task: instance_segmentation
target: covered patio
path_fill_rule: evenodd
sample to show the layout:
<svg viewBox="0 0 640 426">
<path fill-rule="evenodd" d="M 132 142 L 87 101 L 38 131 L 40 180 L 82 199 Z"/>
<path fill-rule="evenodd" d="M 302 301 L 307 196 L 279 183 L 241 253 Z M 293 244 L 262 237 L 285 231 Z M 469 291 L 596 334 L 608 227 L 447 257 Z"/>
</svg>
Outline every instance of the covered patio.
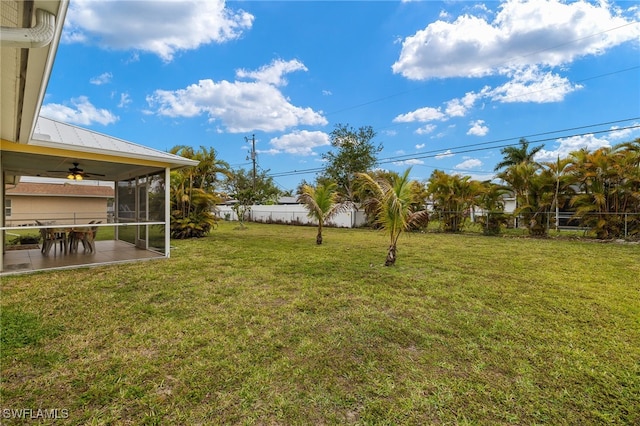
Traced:
<svg viewBox="0 0 640 426">
<path fill-rule="evenodd" d="M 19 221 L 7 216 L 7 208 L 2 218 L 3 254 L 0 266 L 0 275 L 128 261 L 170 257 L 169 230 L 170 220 L 169 185 L 171 169 L 197 165 L 195 161 L 74 126 L 41 117 L 36 122 L 34 134 L 29 144 L 12 143 L 2 139 L 0 166 L 2 181 L 2 198 L 4 203 L 7 189 L 24 177 L 65 179 L 73 183 L 99 181 L 101 185 L 112 185 L 114 189 L 113 212 L 80 212 L 74 210 L 73 198 L 69 198 L 68 209 L 46 216 L 34 210 L 28 217 L 22 216 Z M 98 233 L 109 231 L 113 240 L 105 241 L 100 238 L 95 242 L 95 251 L 80 249 L 75 252 L 59 248 L 42 252 L 42 239 L 37 249 L 17 250 L 7 245 L 11 238 L 21 234 L 41 235 L 43 230 L 55 234 L 66 234 L 91 228 Z"/>
</svg>

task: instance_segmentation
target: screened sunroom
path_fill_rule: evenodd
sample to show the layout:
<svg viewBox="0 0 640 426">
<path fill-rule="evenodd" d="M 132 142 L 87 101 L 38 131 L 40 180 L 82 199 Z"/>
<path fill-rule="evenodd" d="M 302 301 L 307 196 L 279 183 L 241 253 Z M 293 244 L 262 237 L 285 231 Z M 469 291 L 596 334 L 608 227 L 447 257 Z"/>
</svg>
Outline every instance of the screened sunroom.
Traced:
<svg viewBox="0 0 640 426">
<path fill-rule="evenodd" d="M 2 275 L 49 269 L 56 269 L 170 257 L 170 238 L 169 187 L 166 183 L 172 169 L 196 165 L 195 161 L 45 118 L 38 118 L 31 142 L 27 144 L 14 143 L 3 140 L 0 149 L 0 174 L 2 178 L 2 197 L 5 208 L 0 229 L 3 235 L 3 253 L 0 271 Z M 11 196 L 11 189 L 23 181 L 56 183 L 66 181 L 70 185 L 92 184 L 112 188 L 113 198 L 102 204 L 89 204 L 84 197 L 71 195 L 52 197 L 50 193 L 21 197 Z"/>
</svg>

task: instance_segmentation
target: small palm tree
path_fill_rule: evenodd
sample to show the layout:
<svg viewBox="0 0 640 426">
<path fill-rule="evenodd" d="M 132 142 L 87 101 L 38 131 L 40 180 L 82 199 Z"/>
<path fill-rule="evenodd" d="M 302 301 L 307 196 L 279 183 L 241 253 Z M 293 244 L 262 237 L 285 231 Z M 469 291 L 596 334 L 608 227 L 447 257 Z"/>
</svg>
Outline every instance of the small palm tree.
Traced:
<svg viewBox="0 0 640 426">
<path fill-rule="evenodd" d="M 325 221 L 329 220 L 334 216 L 339 213 L 346 210 L 351 206 L 351 202 L 338 202 L 337 184 L 333 183 L 327 183 L 325 184 L 319 183 L 315 188 L 309 185 L 303 185 L 301 189 L 301 193 L 297 198 L 298 202 L 304 204 L 305 208 L 309 211 L 308 216 L 318 221 L 318 230 L 316 240 L 316 244 L 321 245 L 323 241 L 322 232 Z"/>
<path fill-rule="evenodd" d="M 397 242 L 400 235 L 414 225 L 428 222 L 428 214 L 427 210 L 412 211 L 412 206 L 416 202 L 415 197 L 416 193 L 409 178 L 410 168 L 401 175 L 391 176 L 387 179 L 383 177 L 374 178 L 366 173 L 357 173 L 358 177 L 373 195 L 363 202 L 376 213 L 376 221 L 380 228 L 386 231 L 390 238 L 390 244 L 384 266 L 391 266 L 395 264 L 397 255 Z"/>
</svg>

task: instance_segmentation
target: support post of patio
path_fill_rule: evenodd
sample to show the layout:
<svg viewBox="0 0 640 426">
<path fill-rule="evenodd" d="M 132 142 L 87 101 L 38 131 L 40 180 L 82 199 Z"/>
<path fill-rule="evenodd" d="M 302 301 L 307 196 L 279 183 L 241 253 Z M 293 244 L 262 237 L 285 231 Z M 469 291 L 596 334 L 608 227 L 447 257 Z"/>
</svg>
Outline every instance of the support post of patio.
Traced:
<svg viewBox="0 0 640 426">
<path fill-rule="evenodd" d="M 170 178 L 170 168 L 166 166 L 165 171 L 165 210 L 164 214 L 165 224 L 165 230 L 164 234 L 165 242 L 165 257 L 170 257 L 170 238 L 171 234 L 170 225 L 171 216 L 170 215 L 171 211 Z"/>
</svg>

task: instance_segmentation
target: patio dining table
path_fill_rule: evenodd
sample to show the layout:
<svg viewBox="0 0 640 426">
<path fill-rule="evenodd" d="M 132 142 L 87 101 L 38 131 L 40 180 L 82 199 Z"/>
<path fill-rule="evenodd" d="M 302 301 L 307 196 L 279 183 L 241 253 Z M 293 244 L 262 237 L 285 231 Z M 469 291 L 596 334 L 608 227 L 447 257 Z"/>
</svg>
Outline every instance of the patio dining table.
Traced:
<svg viewBox="0 0 640 426">
<path fill-rule="evenodd" d="M 78 250 L 78 244 L 82 241 L 85 251 L 94 252 L 95 248 L 93 237 L 94 230 L 87 226 L 73 227 L 68 225 L 50 226 L 43 228 L 43 239 L 42 254 L 48 255 L 52 248 L 59 243 L 64 254 L 71 253 L 76 253 Z"/>
</svg>

